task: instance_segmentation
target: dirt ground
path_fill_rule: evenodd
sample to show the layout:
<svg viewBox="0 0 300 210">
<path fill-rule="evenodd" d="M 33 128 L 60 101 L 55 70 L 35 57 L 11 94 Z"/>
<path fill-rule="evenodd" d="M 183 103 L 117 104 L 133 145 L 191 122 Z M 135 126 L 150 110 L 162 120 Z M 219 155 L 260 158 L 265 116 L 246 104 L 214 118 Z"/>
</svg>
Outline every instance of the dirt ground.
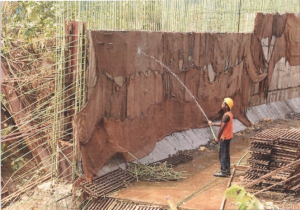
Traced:
<svg viewBox="0 0 300 210">
<path fill-rule="evenodd" d="M 225 190 L 229 180 L 229 178 L 221 178 L 217 179 L 212 175 L 220 170 L 220 166 L 218 158 L 218 152 L 215 144 L 210 142 L 204 147 L 208 148 L 201 151 L 198 149 L 187 151 L 181 151 L 185 154 L 192 156 L 194 159 L 188 163 L 182 164 L 173 169 L 177 171 L 186 171 L 187 175 L 185 179 L 175 182 L 150 182 L 140 181 L 133 184 L 127 188 L 119 191 L 111 195 L 113 197 L 131 200 L 138 202 L 144 202 L 165 205 L 167 205 L 166 197 L 169 197 L 175 204 L 183 200 L 188 196 L 205 185 L 209 184 L 205 191 L 203 191 L 195 197 L 183 203 L 179 208 L 188 209 L 220 209 Z M 246 152 L 247 152 L 250 145 L 250 137 L 265 129 L 272 128 L 283 128 L 300 127 L 300 121 L 298 120 L 286 119 L 273 121 L 268 119 L 264 119 L 262 121 L 245 130 L 235 134 L 231 144 L 231 164 L 237 163 Z M 265 194 L 262 193 L 258 198 L 263 202 L 269 201 L 282 208 L 289 209 L 296 209 L 296 204 L 300 202 L 298 198 L 291 195 L 286 195 L 279 193 L 271 193 L 269 192 Z M 237 170 L 232 183 L 242 184 L 238 180 L 246 172 L 239 170 Z M 225 207 L 225 209 L 237 209 L 232 200 L 227 200 Z M 251 156 L 248 154 L 239 165 L 247 165 L 247 159 Z"/>
<path fill-rule="evenodd" d="M 196 196 L 180 205 L 180 209 L 220 209 L 225 190 L 230 178 L 215 178 L 213 174 L 219 171 L 220 167 L 217 148 L 213 141 L 209 141 L 204 147 L 193 150 L 179 152 L 192 156 L 193 160 L 184 164 L 182 164 L 174 168 L 175 171 L 186 171 L 186 178 L 179 181 L 169 182 L 151 182 L 141 181 L 134 183 L 127 188 L 120 190 L 110 196 L 121 199 L 144 203 L 150 203 L 163 205 L 167 205 L 167 197 L 175 204 L 182 201 L 190 195 L 201 188 L 206 185 L 208 187 Z M 272 128 L 283 128 L 300 127 L 300 120 L 295 120 L 289 119 L 272 121 L 265 118 L 264 120 L 250 127 L 245 130 L 235 134 L 231 144 L 231 164 L 237 163 L 248 150 L 250 143 L 250 137 L 260 132 L 265 129 Z M 297 209 L 296 205 L 300 202 L 300 198 L 290 195 L 272 192 L 259 194 L 259 200 L 263 202 L 271 202 L 280 207 L 286 209 Z M 22 185 L 22 180 L 27 178 L 26 176 L 18 177 L 25 174 L 34 163 L 30 163 L 14 176 L 19 178 L 13 181 L 6 186 L 10 193 L 14 191 Z M 10 160 L 3 165 L 1 171 L 5 184 L 13 172 L 10 165 Z M 245 171 L 237 170 L 232 182 L 239 184 L 239 177 L 244 175 Z M 226 201 L 225 209 L 238 209 L 231 199 Z M 239 165 L 247 165 L 247 159 L 251 156 L 248 154 Z"/>
</svg>

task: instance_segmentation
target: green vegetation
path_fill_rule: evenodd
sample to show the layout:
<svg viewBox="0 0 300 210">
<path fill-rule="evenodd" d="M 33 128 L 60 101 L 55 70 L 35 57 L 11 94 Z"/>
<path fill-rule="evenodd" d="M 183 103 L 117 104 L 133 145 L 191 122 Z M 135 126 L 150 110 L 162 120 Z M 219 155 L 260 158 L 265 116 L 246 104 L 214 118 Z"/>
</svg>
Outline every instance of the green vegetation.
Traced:
<svg viewBox="0 0 300 210">
<path fill-rule="evenodd" d="M 6 129 L 1 129 L 1 136 L 5 136 L 10 134 L 13 128 L 13 125 L 11 125 L 5 128 Z"/>
<path fill-rule="evenodd" d="M 30 42 L 33 38 L 42 37 L 50 37 L 54 34 L 55 30 L 55 9 L 54 2 L 50 1 L 40 1 L 42 2 L 34 1 L 7 1 L 0 3 L 2 4 L 1 17 L 2 25 L 1 36 L 7 38 L 14 39 L 19 38 Z"/>
<path fill-rule="evenodd" d="M 6 99 L 5 94 L 1 93 L 1 104 L 2 106 L 1 107 L 3 111 L 6 111 L 6 106 L 7 108 L 8 103 Z"/>
<path fill-rule="evenodd" d="M 235 204 L 238 205 L 238 210 L 262 209 L 280 209 L 279 207 L 270 202 L 261 203 L 255 196 L 247 192 L 245 188 L 241 186 L 234 184 L 232 186 L 225 190 L 226 199 L 231 198 L 235 199 Z"/>
<path fill-rule="evenodd" d="M 264 209 L 264 205 L 253 195 L 247 192 L 245 188 L 241 186 L 234 184 L 232 186 L 227 189 L 226 189 L 225 193 L 226 195 L 226 199 L 229 198 L 233 198 L 238 206 L 238 209 L 240 210 L 253 209 Z"/>
<path fill-rule="evenodd" d="M 18 38 L 29 41 L 37 37 L 53 37 L 56 31 L 56 27 L 61 27 L 62 20 L 74 20 L 87 22 L 87 29 L 112 30 L 140 30 L 163 31 L 187 31 L 204 32 L 208 31 L 229 32 L 252 32 L 257 12 L 281 13 L 288 12 L 299 13 L 300 2 L 297 0 L 229 0 L 225 1 L 213 0 L 204 0 L 200 1 L 190 0 L 147 1 L 141 0 L 132 1 L 126 0 L 121 1 L 66 1 L 62 2 L 48 1 L 17 1 L 13 2 L 6 1 L 1 3 L 2 7 L 1 19 L 2 23 L 2 37 L 13 38 Z"/>
<path fill-rule="evenodd" d="M 1 143 L 1 165 L 2 167 L 3 163 L 5 163 L 5 160 L 3 160 L 3 157 L 2 157 L 5 150 L 6 144 L 5 143 Z"/>
<path fill-rule="evenodd" d="M 19 169 L 25 164 L 25 160 L 21 157 L 17 157 L 19 158 L 12 158 L 11 166 L 12 166 L 13 171 L 15 171 Z"/>
</svg>

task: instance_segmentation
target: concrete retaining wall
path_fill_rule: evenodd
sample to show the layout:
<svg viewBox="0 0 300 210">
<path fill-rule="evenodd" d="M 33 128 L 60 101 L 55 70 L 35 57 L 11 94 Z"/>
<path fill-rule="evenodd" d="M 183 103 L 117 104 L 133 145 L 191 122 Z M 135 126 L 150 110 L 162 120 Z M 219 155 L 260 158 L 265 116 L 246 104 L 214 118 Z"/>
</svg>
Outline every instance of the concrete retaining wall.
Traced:
<svg viewBox="0 0 300 210">
<path fill-rule="evenodd" d="M 156 143 L 154 150 L 147 156 L 138 161 L 144 164 L 150 163 L 161 160 L 166 158 L 170 155 L 176 154 L 179 150 L 189 150 L 198 148 L 199 146 L 207 144 L 208 140 L 213 139 L 213 136 L 209 127 L 205 128 L 197 129 L 191 129 L 186 131 L 178 132 L 172 134 L 166 137 L 160 141 Z M 253 123 L 260 121 L 263 118 L 269 118 L 273 120 L 280 119 L 284 119 L 287 114 L 293 112 L 300 112 L 300 98 L 295 98 L 284 101 L 279 101 L 248 108 L 247 107 L 246 114 L 249 120 Z M 127 167 L 124 160 L 120 158 L 114 157 L 108 164 L 101 169 L 99 175 L 105 174 L 120 167 L 124 169 Z M 238 120 L 234 119 L 234 133 L 238 132 L 247 128 Z M 218 127 L 213 127 L 215 133 L 217 135 Z"/>
<path fill-rule="evenodd" d="M 252 124 L 259 121 L 263 118 L 269 118 L 273 120 L 285 118 L 286 114 L 293 112 L 300 112 L 300 98 L 295 98 L 293 99 L 289 99 L 284 101 L 280 101 L 272 102 L 268 104 L 265 104 L 253 107 L 250 107 L 246 109 L 246 115 Z"/>
</svg>

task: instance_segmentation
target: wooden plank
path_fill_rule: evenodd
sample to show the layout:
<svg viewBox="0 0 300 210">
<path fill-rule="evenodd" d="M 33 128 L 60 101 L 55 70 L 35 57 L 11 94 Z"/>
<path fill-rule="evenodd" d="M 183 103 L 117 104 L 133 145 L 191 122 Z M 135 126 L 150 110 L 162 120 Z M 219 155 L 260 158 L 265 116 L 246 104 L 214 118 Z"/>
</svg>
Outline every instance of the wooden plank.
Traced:
<svg viewBox="0 0 300 210">
<path fill-rule="evenodd" d="M 237 170 L 240 170 L 245 171 L 249 169 L 249 166 L 246 166 L 236 165 L 233 167 Z"/>
<path fill-rule="evenodd" d="M 288 179 L 282 181 L 274 184 L 257 192 L 253 195 L 257 196 L 256 195 L 261 193 L 265 191 L 278 185 L 284 184 L 286 182 L 296 177 L 300 176 L 300 174 L 297 174 L 293 176 Z"/>
<path fill-rule="evenodd" d="M 287 170 L 292 166 L 296 164 L 300 163 L 300 159 L 298 160 L 293 162 L 285 166 L 280 168 L 265 175 L 247 184 L 245 187 L 246 189 L 246 187 L 250 187 L 258 183 L 264 179 L 265 179 L 274 175 L 275 175 L 280 172 L 283 171 Z"/>
<path fill-rule="evenodd" d="M 234 168 L 230 178 L 227 185 L 226 189 L 230 187 L 232 181 L 236 170 L 236 168 Z M 223 210 L 225 206 L 226 202 L 226 195 L 224 194 L 221 205 L 220 210 Z"/>
</svg>

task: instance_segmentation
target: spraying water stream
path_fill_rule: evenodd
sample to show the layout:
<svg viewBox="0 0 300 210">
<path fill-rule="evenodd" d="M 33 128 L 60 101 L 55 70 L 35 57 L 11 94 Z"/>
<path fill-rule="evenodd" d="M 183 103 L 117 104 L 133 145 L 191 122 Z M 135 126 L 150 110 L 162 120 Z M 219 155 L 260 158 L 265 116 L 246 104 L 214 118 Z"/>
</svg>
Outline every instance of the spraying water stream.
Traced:
<svg viewBox="0 0 300 210">
<path fill-rule="evenodd" d="M 157 62 L 171 73 L 180 83 L 190 95 L 196 104 L 203 114 L 207 121 L 208 123 L 209 121 L 209 120 L 202 108 L 199 104 L 196 99 L 189 90 L 184 84 L 177 76 L 175 73 L 170 70 L 170 68 L 169 68 L 164 64 L 152 56 L 148 55 L 143 52 L 142 52 L 140 48 L 138 48 L 138 54 L 142 54 L 147 57 L 151 59 L 152 59 Z M 216 137 L 212 128 L 212 126 L 210 126 L 210 128 L 214 138 L 216 138 Z M 219 151 L 219 146 L 217 143 L 218 149 Z"/>
</svg>

